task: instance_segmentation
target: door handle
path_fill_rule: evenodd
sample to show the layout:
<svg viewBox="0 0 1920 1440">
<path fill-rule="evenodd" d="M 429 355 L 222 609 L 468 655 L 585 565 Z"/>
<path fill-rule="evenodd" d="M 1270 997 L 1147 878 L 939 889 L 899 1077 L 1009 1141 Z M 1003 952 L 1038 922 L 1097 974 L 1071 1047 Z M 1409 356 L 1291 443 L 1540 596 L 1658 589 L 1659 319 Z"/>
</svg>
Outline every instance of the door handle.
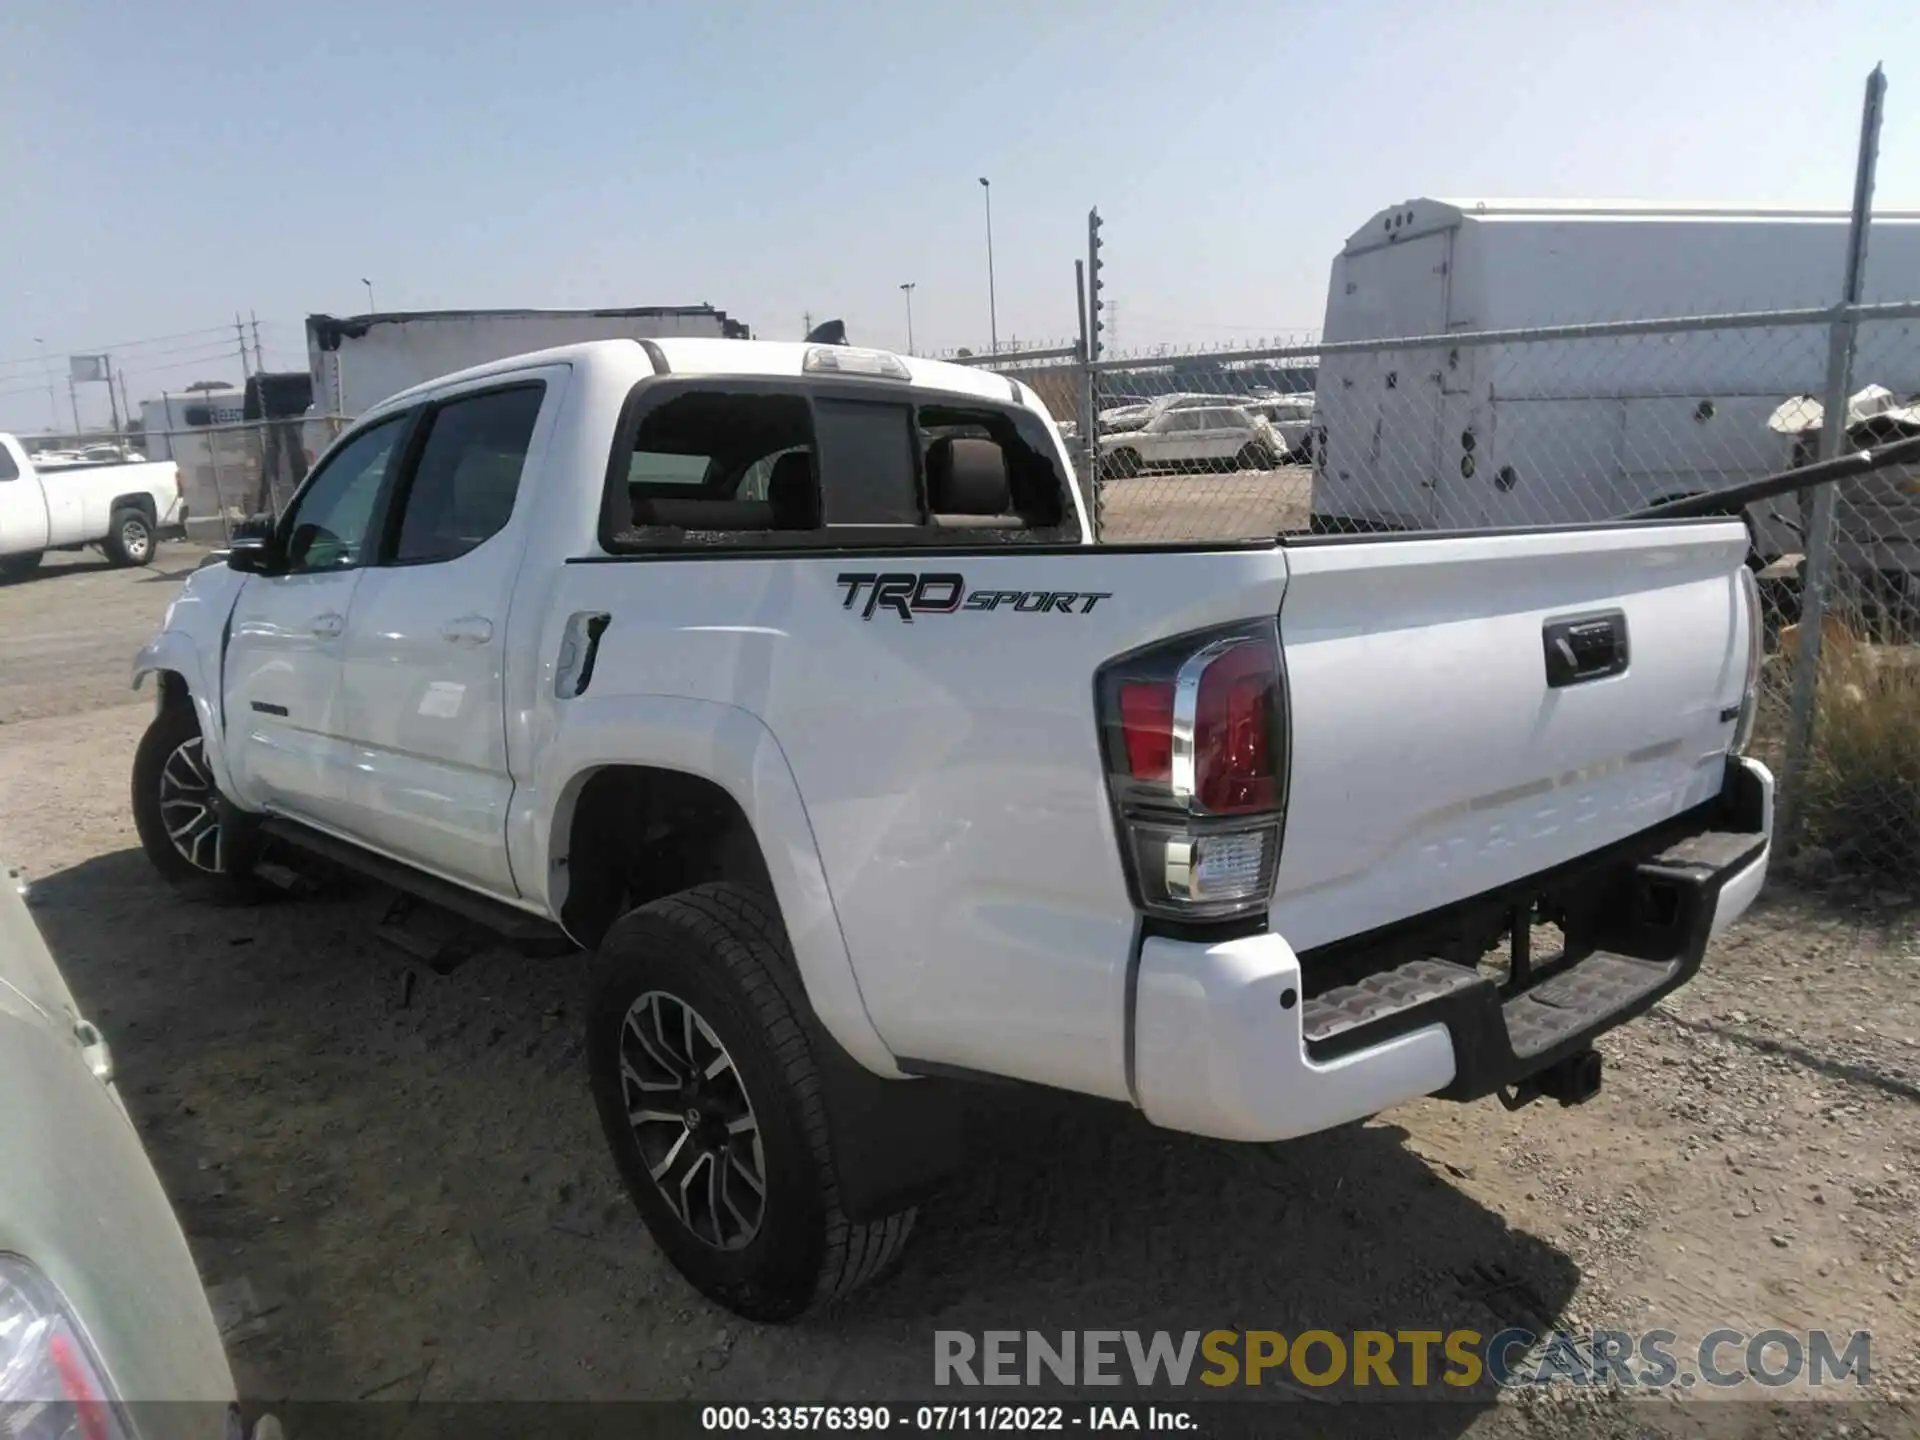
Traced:
<svg viewBox="0 0 1920 1440">
<path fill-rule="evenodd" d="M 1614 611 L 1591 616 L 1548 622 L 1542 628 L 1547 683 L 1550 689 L 1563 687 L 1620 674 L 1628 668 L 1630 657 L 1625 613 Z"/>
<path fill-rule="evenodd" d="M 317 638 L 326 639 L 338 638 L 344 630 L 345 620 L 340 614 L 330 612 L 314 617 L 310 622 L 311 633 Z"/>
<path fill-rule="evenodd" d="M 484 644 L 492 638 L 493 628 L 490 620 L 483 616 L 467 615 L 449 621 L 444 624 L 441 632 L 444 639 L 454 644 Z"/>
</svg>

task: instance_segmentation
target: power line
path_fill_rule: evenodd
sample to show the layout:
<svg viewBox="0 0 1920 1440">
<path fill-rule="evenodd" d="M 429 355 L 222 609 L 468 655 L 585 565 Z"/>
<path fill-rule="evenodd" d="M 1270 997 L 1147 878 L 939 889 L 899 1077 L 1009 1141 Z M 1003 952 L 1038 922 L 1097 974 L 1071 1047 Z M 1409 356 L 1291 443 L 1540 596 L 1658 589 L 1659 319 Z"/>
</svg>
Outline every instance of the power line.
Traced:
<svg viewBox="0 0 1920 1440">
<path fill-rule="evenodd" d="M 229 360 L 237 361 L 239 357 L 236 348 L 229 347 L 217 354 L 177 361 L 162 365 L 136 367 L 133 373 L 140 376 L 196 367 L 211 367 Z"/>
<path fill-rule="evenodd" d="M 151 337 L 145 339 L 69 348 L 64 353 L 68 355 L 78 354 L 113 353 L 137 349 L 162 342 L 227 331 L 230 327 L 224 324 Z M 0 360 L 0 368 L 31 365 L 38 366 L 43 363 L 41 355 Z"/>
</svg>

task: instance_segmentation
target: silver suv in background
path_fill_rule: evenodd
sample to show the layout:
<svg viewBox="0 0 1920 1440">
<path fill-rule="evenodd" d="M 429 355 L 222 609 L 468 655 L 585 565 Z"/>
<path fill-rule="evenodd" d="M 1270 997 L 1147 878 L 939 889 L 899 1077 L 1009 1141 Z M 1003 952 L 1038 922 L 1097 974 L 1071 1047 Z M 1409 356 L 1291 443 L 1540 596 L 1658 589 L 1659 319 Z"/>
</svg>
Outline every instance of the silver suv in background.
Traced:
<svg viewBox="0 0 1920 1440">
<path fill-rule="evenodd" d="M 1210 471 L 1275 468 L 1281 462 L 1288 448 L 1269 421 L 1243 407 L 1214 404 L 1202 406 L 1169 406 L 1137 429 L 1103 430 L 1099 440 L 1103 476 L 1123 479 L 1150 469 L 1198 469 Z"/>
</svg>

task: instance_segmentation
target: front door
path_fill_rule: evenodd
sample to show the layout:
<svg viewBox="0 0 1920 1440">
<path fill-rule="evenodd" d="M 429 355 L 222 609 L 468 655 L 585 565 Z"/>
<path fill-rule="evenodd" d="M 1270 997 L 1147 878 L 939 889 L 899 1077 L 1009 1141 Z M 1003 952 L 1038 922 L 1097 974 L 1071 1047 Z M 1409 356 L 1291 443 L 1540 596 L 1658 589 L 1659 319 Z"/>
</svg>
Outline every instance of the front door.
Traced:
<svg viewBox="0 0 1920 1440">
<path fill-rule="evenodd" d="M 48 542 L 47 512 L 41 485 L 32 475 L 24 473 L 6 444 L 0 442 L 0 555 L 30 554 L 43 550 Z"/>
<path fill-rule="evenodd" d="M 1252 433 L 1237 411 L 1222 408 L 1193 411 L 1201 428 L 1196 434 L 1198 457 L 1210 469 L 1219 470 L 1233 460 L 1252 439 Z"/>
<path fill-rule="evenodd" d="M 530 455 L 540 454 L 552 422 L 541 428 L 543 398 L 558 395 L 567 372 L 559 368 L 436 401 L 423 414 L 415 461 L 395 486 L 399 522 L 390 553 L 363 573 L 344 650 L 343 726 L 353 766 L 346 797 L 354 812 L 345 826 L 357 839 L 435 873 L 508 899 L 518 895 L 505 846 L 507 810 L 514 789 L 506 756 L 504 676 L 509 605 L 531 507 L 515 504 Z"/>
<path fill-rule="evenodd" d="M 341 741 L 341 654 L 363 566 L 376 550 L 387 481 L 403 445 L 412 415 L 399 415 L 370 426 L 337 448 L 296 498 L 280 528 L 286 563 L 282 574 L 249 576 L 234 609 L 224 670 L 224 716 L 236 800 L 245 808 L 275 812 L 338 829 L 346 817 L 350 762 Z"/>
<path fill-rule="evenodd" d="M 1152 456 L 1156 463 L 1183 465 L 1198 459 L 1200 454 L 1198 426 L 1200 422 L 1197 411 L 1189 409 L 1174 409 L 1167 412 L 1153 423 L 1163 432 Z"/>
</svg>

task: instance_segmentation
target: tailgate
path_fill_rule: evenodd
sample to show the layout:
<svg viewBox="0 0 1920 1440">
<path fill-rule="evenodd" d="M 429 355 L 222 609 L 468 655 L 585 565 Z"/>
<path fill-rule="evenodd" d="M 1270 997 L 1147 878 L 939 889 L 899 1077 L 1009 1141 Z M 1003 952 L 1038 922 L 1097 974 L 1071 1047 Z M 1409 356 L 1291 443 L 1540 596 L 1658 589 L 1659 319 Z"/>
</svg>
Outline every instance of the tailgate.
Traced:
<svg viewBox="0 0 1920 1440">
<path fill-rule="evenodd" d="M 1718 794 L 1745 680 L 1748 638 L 1739 577 L 1749 540 L 1740 522 L 1699 521 L 1480 535 L 1319 540 L 1288 544 L 1289 579 L 1280 619 L 1290 689 L 1291 783 L 1272 923 L 1297 951 L 1407 918 L 1577 858 L 1683 812 Z M 1575 648 L 1576 670 L 1547 660 L 1561 638 Z M 1625 654 L 1608 664 L 1608 646 L 1621 636 Z"/>
</svg>

